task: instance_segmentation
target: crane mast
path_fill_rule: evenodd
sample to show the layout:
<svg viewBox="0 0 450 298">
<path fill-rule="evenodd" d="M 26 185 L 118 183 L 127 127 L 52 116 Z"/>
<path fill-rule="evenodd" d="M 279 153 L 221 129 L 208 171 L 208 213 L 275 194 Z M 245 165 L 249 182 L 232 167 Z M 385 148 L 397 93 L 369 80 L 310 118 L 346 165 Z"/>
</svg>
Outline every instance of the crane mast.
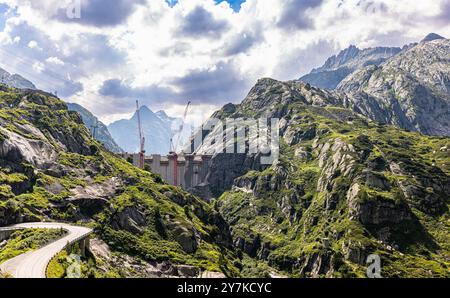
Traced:
<svg viewBox="0 0 450 298">
<path fill-rule="evenodd" d="M 190 101 L 188 102 L 183 115 L 182 121 L 179 128 L 174 134 L 174 135 L 179 134 L 175 143 L 173 143 L 173 139 L 171 139 L 171 152 L 175 152 L 176 154 L 181 137 L 181 135 L 184 129 L 185 123 L 187 116 L 191 103 Z"/>
<path fill-rule="evenodd" d="M 182 132 L 184 128 L 185 124 L 185 122 L 191 103 L 191 101 L 189 101 L 186 106 L 182 121 L 178 130 L 175 134 L 178 133 L 177 141 L 176 141 L 174 145 L 173 140 L 172 138 L 171 141 L 171 150 L 170 154 L 174 157 L 173 181 L 174 186 L 178 186 L 178 156 L 177 151 Z"/>
<path fill-rule="evenodd" d="M 140 101 L 136 100 L 136 104 L 138 123 L 138 131 L 140 147 L 139 157 L 138 166 L 139 168 L 144 169 L 145 167 L 145 138 L 143 134 L 142 127 L 141 119 L 140 114 L 140 107 L 139 102 Z"/>
</svg>

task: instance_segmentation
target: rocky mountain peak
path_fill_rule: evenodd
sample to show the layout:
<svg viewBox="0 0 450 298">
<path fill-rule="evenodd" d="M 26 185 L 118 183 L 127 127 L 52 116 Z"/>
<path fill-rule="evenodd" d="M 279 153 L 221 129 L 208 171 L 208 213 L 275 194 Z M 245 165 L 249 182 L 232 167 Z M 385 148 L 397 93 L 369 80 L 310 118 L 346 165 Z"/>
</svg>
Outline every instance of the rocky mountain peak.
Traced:
<svg viewBox="0 0 450 298">
<path fill-rule="evenodd" d="M 337 55 L 335 55 L 329 58 L 321 68 L 313 70 L 313 72 L 318 72 L 321 71 L 319 70 L 336 68 L 341 66 L 350 60 L 354 58 L 359 54 L 361 50 L 355 46 L 354 45 L 350 45 L 349 47 L 343 50 Z"/>
<path fill-rule="evenodd" d="M 151 109 L 144 105 L 145 106 L 140 107 L 140 108 L 139 112 L 144 115 L 155 115 L 155 114 Z"/>
<path fill-rule="evenodd" d="M 163 121 L 159 116 L 159 115 L 154 112 L 147 106 L 144 105 L 140 107 L 139 111 L 141 119 L 142 122 L 151 121 L 155 121 L 159 122 Z M 136 111 L 131 119 L 137 126 L 137 114 Z"/>
<path fill-rule="evenodd" d="M 434 40 L 445 39 L 445 38 L 435 33 L 431 33 L 429 34 L 421 41 L 422 43 L 425 42 L 433 41 Z"/>
<path fill-rule="evenodd" d="M 11 74 L 7 71 L 1 68 L 0 69 L 0 83 L 3 84 L 8 85 L 8 86 L 20 89 L 30 89 L 35 90 L 36 86 L 31 82 L 23 77 L 17 74 Z"/>
<path fill-rule="evenodd" d="M 148 107 L 144 105 L 139 110 L 141 119 L 143 132 L 146 139 L 146 151 L 150 154 L 167 154 L 170 150 L 170 139 L 179 134 L 179 129 L 182 119 L 170 117 L 163 111 L 154 112 Z M 131 119 L 122 119 L 110 124 L 108 128 L 113 138 L 121 148 L 122 148 L 127 152 L 135 152 L 139 146 L 137 113 L 135 113 Z M 191 126 L 187 123 L 181 133 L 180 142 L 183 143 L 189 138 L 191 131 Z"/>
<path fill-rule="evenodd" d="M 358 69 L 371 65 L 377 66 L 401 52 L 403 49 L 396 47 L 378 47 L 362 49 L 362 50 L 353 45 L 343 50 L 337 55 L 331 57 L 319 68 L 313 69 L 310 74 L 303 76 L 300 80 L 308 83 L 319 88 L 332 90 L 336 88 L 342 80 Z"/>
<path fill-rule="evenodd" d="M 255 87 L 262 86 L 266 86 L 272 84 L 280 83 L 281 82 L 272 78 L 266 77 L 264 78 L 258 79 L 255 85 Z"/>
<path fill-rule="evenodd" d="M 436 39 L 432 42 L 423 42 L 399 54 L 377 67 L 368 67 L 359 69 L 343 80 L 336 89 L 351 94 L 354 100 L 353 108 L 357 107 L 364 114 L 377 121 L 396 125 L 405 129 L 416 131 L 431 135 L 450 135 L 449 125 L 450 121 L 450 69 L 449 65 L 450 39 Z"/>
</svg>

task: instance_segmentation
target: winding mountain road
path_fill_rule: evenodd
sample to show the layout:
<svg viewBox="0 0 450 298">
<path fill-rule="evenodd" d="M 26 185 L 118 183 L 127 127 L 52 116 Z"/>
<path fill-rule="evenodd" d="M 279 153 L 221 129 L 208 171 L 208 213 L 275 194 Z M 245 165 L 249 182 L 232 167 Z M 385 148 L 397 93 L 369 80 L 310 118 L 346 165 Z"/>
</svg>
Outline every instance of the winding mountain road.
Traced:
<svg viewBox="0 0 450 298">
<path fill-rule="evenodd" d="M 14 278 L 46 278 L 46 270 L 47 266 L 53 257 L 67 246 L 68 243 L 73 243 L 85 238 L 92 233 L 92 229 L 78 226 L 74 226 L 62 223 L 26 223 L 7 227 L 9 228 L 30 229 L 63 229 L 68 232 L 65 236 L 37 250 L 25 253 L 0 264 L 0 272 L 11 274 Z"/>
</svg>

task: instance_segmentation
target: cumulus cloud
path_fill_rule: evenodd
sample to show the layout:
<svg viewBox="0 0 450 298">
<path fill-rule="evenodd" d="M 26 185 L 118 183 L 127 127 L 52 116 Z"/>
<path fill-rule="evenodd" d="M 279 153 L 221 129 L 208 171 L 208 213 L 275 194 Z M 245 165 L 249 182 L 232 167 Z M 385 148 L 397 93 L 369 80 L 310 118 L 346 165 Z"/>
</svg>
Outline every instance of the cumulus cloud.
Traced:
<svg viewBox="0 0 450 298">
<path fill-rule="evenodd" d="M 206 37 L 219 38 L 229 27 L 229 23 L 225 20 L 221 20 L 214 18 L 213 14 L 205 9 L 205 7 L 197 6 L 185 16 L 177 30 L 177 34 L 181 36 L 194 37 Z"/>
<path fill-rule="evenodd" d="M 235 101 L 242 98 L 246 89 L 249 88 L 249 82 L 235 69 L 231 63 L 224 63 L 222 62 L 210 68 L 191 71 L 188 75 L 173 80 L 171 83 L 181 89 L 181 97 L 185 101 L 188 99 L 194 102 L 205 102 L 221 104 L 220 103 Z"/>
<path fill-rule="evenodd" d="M 307 29 L 313 26 L 313 16 L 311 16 L 311 10 L 321 5 L 324 0 L 304 0 L 300 1 L 296 0 L 287 0 L 287 1 L 282 10 L 282 13 L 279 18 L 277 25 L 283 28 L 294 30 L 303 29 Z"/>
<path fill-rule="evenodd" d="M 176 89 L 154 85 L 135 87 L 125 81 L 116 78 L 104 81 L 99 90 L 99 94 L 119 98 L 136 99 L 149 98 L 152 104 L 173 103 L 183 105 L 189 100 L 195 104 L 207 103 L 220 105 L 225 102 L 236 101 L 237 98 L 242 98 L 250 86 L 248 82 L 243 78 L 231 64 L 227 63 L 219 63 L 209 68 L 194 70 L 186 75 L 168 79 L 166 83 L 177 87 Z"/>
<path fill-rule="evenodd" d="M 64 62 L 57 57 L 50 57 L 46 59 L 46 62 L 57 65 L 64 65 Z"/>
<path fill-rule="evenodd" d="M 129 0 L 115 0 L 113 5 L 110 0 L 86 0 L 80 1 L 81 7 L 79 8 L 80 14 L 78 18 L 75 6 L 73 9 L 73 13 L 69 10 L 73 7 L 68 6 L 59 8 L 55 16 L 60 22 L 70 22 L 100 27 L 113 26 L 119 25 L 126 21 L 129 16 L 133 13 L 137 5 L 144 3 L 146 1 L 139 0 L 130 2 Z M 72 3 L 76 5 L 76 2 Z"/>
<path fill-rule="evenodd" d="M 100 95 L 109 96 L 117 98 L 137 99 L 142 98 L 151 98 L 155 101 L 159 101 L 168 100 L 173 97 L 174 92 L 169 89 L 159 87 L 155 85 L 146 86 L 142 87 L 133 87 L 126 82 L 122 80 L 118 79 L 110 79 L 105 81 L 104 81 L 99 90 Z"/>
<path fill-rule="evenodd" d="M 43 63 L 39 62 L 35 62 L 34 64 L 33 62 L 32 68 L 38 73 L 42 73 L 45 69 L 45 65 Z"/>
<path fill-rule="evenodd" d="M 447 0 L 443 2 L 441 6 L 441 11 L 439 15 L 438 16 L 438 20 L 442 23 L 446 24 L 448 26 L 450 18 L 450 0 Z"/>
<path fill-rule="evenodd" d="M 37 42 L 33 40 L 28 43 L 28 47 L 31 49 L 40 49 Z"/>
<path fill-rule="evenodd" d="M 231 6 L 234 11 L 238 12 L 240 10 L 242 3 L 243 3 L 247 0 L 232 0 L 228 1 L 229 5 Z M 226 0 L 216 0 L 217 3 L 227 2 Z"/>
<path fill-rule="evenodd" d="M 57 91 L 62 98 L 85 106 L 106 122 L 116 120 L 134 109 L 133 99 L 138 98 L 155 109 L 166 109 L 179 116 L 187 100 L 192 100 L 197 107 L 208 107 L 208 112 L 226 103 L 241 101 L 259 77 L 269 77 L 284 80 L 295 79 L 321 65 L 327 57 L 352 44 L 361 48 L 373 46 L 398 46 L 420 40 L 431 31 L 450 37 L 450 0 L 423 1 L 395 0 L 224 0 L 135 0 L 81 0 L 80 19 L 67 17 L 67 6 L 74 0 L 0 0 L 0 8 L 5 12 L 0 20 L 0 66 L 11 72 L 18 73 L 34 82 L 38 87 L 51 92 Z"/>
<path fill-rule="evenodd" d="M 248 31 L 240 32 L 229 39 L 231 40 L 226 41 L 223 52 L 227 56 L 231 56 L 246 52 L 254 46 L 263 42 L 264 37 L 259 29 L 256 29 L 256 32 Z"/>
</svg>

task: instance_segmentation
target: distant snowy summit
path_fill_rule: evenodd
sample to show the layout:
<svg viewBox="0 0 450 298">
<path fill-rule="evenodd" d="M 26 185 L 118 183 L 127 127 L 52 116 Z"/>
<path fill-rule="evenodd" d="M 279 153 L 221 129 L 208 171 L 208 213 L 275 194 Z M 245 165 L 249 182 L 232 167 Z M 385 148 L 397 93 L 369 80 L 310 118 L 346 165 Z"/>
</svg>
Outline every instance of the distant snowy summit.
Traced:
<svg viewBox="0 0 450 298">
<path fill-rule="evenodd" d="M 147 154 L 160 154 L 165 155 L 169 153 L 171 149 L 171 139 L 173 138 L 175 143 L 179 139 L 178 149 L 189 139 L 193 128 L 187 123 L 181 133 L 177 133 L 182 123 L 183 119 L 170 117 L 163 111 L 154 112 L 146 106 L 142 106 L 139 111 L 142 123 L 143 132 L 146 140 L 145 149 Z M 137 112 L 129 119 L 123 119 L 110 124 L 108 128 L 113 138 L 122 149 L 127 152 L 138 152 L 139 148 L 138 125 Z"/>
</svg>

